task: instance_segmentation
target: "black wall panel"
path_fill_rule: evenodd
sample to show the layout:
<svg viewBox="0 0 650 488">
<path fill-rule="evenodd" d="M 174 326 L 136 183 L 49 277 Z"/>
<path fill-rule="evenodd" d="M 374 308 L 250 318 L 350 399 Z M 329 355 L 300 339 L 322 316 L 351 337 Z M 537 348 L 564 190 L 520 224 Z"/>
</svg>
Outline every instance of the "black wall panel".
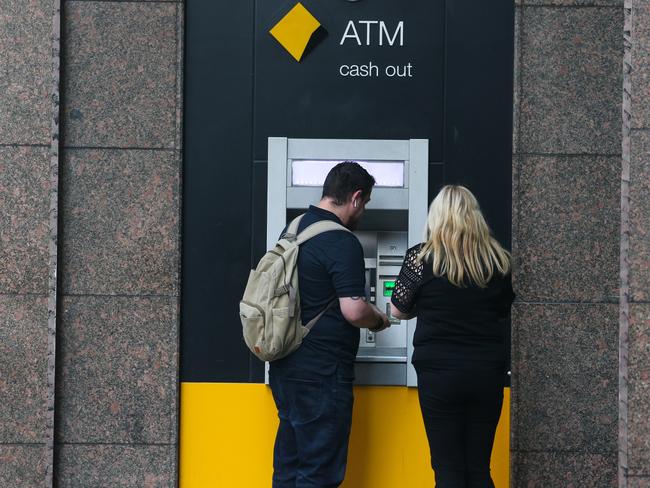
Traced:
<svg viewBox="0 0 650 488">
<path fill-rule="evenodd" d="M 248 351 L 240 338 L 236 305 L 241 296 L 251 264 L 251 174 L 253 27 L 254 5 L 249 1 L 230 2 L 207 0 L 186 1 L 186 18 L 184 128 L 182 289 L 181 328 L 181 378 L 185 381 L 244 381 L 248 379 L 249 359 Z"/>
<path fill-rule="evenodd" d="M 305 7 L 320 21 L 326 34 L 298 64 L 267 32 L 298 0 L 186 0 L 182 302 L 181 347 L 181 380 L 186 381 L 263 381 L 263 365 L 249 354 L 242 341 L 237 307 L 250 268 L 266 250 L 266 141 L 269 136 L 324 138 L 370 138 L 393 139 L 426 138 L 430 140 L 429 197 L 433 197 L 443 183 L 464 183 L 476 194 L 497 237 L 509 247 L 511 215 L 512 89 L 514 30 L 514 6 L 512 0 L 359 0 L 302 0 Z M 372 31 L 370 45 L 365 46 L 366 32 L 360 32 L 364 45 L 340 41 L 349 21 L 365 20 L 384 20 L 391 34 L 400 20 L 404 21 L 404 46 L 377 45 L 377 31 Z M 360 78 L 340 77 L 340 65 L 370 61 L 381 67 L 411 63 L 413 76 L 398 79 L 384 76 Z"/>
<path fill-rule="evenodd" d="M 489 223 L 500 241 L 510 248 L 511 230 L 511 213 L 512 109 L 514 30 L 514 10 L 511 2 L 503 1 L 454 0 L 447 2 L 447 60 L 446 64 L 445 183 L 461 183 L 471 189 L 477 197 Z"/>
</svg>

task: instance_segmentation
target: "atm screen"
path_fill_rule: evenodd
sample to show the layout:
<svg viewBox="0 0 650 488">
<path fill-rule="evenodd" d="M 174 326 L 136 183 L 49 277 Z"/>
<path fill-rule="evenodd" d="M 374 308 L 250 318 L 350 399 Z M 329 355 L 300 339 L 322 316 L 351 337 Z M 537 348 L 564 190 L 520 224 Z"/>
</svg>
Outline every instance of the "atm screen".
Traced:
<svg viewBox="0 0 650 488">
<path fill-rule="evenodd" d="M 386 297 L 391 297 L 395 286 L 395 281 L 384 281 L 383 288 L 383 295 Z"/>
</svg>

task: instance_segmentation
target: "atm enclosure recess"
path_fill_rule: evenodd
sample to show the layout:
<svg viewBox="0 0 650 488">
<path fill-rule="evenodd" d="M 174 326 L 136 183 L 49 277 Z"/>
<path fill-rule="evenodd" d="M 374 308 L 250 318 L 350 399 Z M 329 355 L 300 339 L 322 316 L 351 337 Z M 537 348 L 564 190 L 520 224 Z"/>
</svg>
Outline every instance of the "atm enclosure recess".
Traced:
<svg viewBox="0 0 650 488">
<path fill-rule="evenodd" d="M 302 139 L 270 137 L 268 143 L 267 248 L 273 248 L 286 223 L 320 200 L 325 176 L 336 163 L 348 160 L 357 161 L 375 177 L 376 182 L 370 201 L 355 233 L 363 246 L 366 272 L 366 294 L 368 299 L 390 315 L 390 297 L 407 249 L 422 240 L 428 207 L 428 139 L 396 140 Z M 402 321 L 391 317 L 392 324 L 390 328 L 375 334 L 366 329 L 361 329 L 360 347 L 355 364 L 356 384 L 365 385 L 417 386 L 415 371 L 410 363 L 413 350 L 412 342 L 416 319 Z"/>
</svg>

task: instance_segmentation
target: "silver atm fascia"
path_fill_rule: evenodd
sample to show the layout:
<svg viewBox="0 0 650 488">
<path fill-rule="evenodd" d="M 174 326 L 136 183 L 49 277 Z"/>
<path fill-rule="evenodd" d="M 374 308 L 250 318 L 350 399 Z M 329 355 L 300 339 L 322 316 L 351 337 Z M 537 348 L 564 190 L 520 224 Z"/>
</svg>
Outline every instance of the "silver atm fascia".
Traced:
<svg viewBox="0 0 650 488">
<path fill-rule="evenodd" d="M 324 176 L 334 164 L 347 160 L 359 161 L 378 180 L 358 229 L 355 233 L 363 246 L 366 271 L 366 293 L 369 299 L 385 312 L 389 310 L 390 294 L 407 249 L 421 241 L 428 208 L 428 139 L 396 140 L 310 139 L 295 139 L 271 136 L 268 140 L 267 247 L 272 248 L 281 232 L 289 220 L 320 200 Z M 401 321 L 393 318 L 391 328 L 375 334 L 361 328 L 360 348 L 355 365 L 356 384 L 373 385 L 397 385 L 416 386 L 416 374 L 410 362 L 413 350 L 412 343 L 415 320 Z"/>
</svg>

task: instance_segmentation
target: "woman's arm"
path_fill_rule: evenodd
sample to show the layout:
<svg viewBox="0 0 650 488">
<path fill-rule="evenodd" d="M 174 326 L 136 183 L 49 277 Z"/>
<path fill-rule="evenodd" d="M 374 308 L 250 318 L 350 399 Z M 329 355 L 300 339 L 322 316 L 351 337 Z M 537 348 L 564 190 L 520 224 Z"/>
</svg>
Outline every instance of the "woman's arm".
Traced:
<svg viewBox="0 0 650 488">
<path fill-rule="evenodd" d="M 392 316 L 398 319 L 403 320 L 409 320 L 416 317 L 417 315 L 417 310 L 414 310 L 410 313 L 409 314 L 402 312 L 398 309 L 397 309 L 393 303 L 390 304 L 391 316 Z"/>
<path fill-rule="evenodd" d="M 420 246 L 411 247 L 407 252 L 399 274 L 395 282 L 395 286 L 392 293 L 391 300 L 391 315 L 396 318 L 402 320 L 407 320 L 417 316 L 416 299 L 418 289 L 422 280 L 422 276 L 423 264 L 416 261 Z"/>
</svg>

